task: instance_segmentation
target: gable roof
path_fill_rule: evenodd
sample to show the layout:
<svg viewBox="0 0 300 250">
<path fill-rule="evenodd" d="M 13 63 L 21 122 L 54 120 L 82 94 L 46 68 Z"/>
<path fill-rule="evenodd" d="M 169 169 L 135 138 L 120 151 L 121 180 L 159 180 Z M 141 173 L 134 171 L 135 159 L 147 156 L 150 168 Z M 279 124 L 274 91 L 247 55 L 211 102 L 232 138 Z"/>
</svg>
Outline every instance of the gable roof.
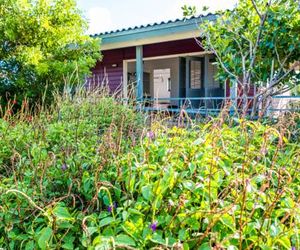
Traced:
<svg viewBox="0 0 300 250">
<path fill-rule="evenodd" d="M 132 27 L 96 34 L 91 36 L 101 38 L 102 50 L 118 48 L 141 45 L 160 42 L 190 38 L 200 36 L 199 26 L 200 23 L 207 20 L 212 21 L 216 19 L 216 15 L 210 13 L 206 15 L 195 16 L 188 18 L 165 21 L 165 22 L 156 23 Z"/>
</svg>

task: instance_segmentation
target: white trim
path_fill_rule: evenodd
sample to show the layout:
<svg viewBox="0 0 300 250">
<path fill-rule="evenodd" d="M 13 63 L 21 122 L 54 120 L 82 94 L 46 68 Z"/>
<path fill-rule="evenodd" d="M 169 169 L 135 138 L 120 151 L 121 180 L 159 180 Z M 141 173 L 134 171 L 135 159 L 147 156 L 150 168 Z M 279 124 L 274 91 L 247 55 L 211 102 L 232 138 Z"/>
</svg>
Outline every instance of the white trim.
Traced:
<svg viewBox="0 0 300 250">
<path fill-rule="evenodd" d="M 172 41 L 181 40 L 191 38 L 199 37 L 200 33 L 198 29 L 192 31 L 186 32 L 177 33 L 169 35 L 163 36 L 157 36 L 150 38 L 142 38 L 124 42 L 106 43 L 108 44 L 103 43 L 101 46 L 101 51 L 129 47 L 133 47 L 141 45 L 145 45 L 149 44 L 165 42 Z"/>
<path fill-rule="evenodd" d="M 181 57 L 183 56 L 184 57 L 190 56 L 201 55 L 212 54 L 212 52 L 208 51 L 203 51 L 201 52 L 184 53 L 179 54 L 175 54 L 163 56 L 149 57 L 143 58 L 144 61 L 155 60 L 161 59 L 165 59 Z M 135 59 L 129 59 L 125 61 L 129 62 L 134 62 L 137 60 Z"/>
</svg>

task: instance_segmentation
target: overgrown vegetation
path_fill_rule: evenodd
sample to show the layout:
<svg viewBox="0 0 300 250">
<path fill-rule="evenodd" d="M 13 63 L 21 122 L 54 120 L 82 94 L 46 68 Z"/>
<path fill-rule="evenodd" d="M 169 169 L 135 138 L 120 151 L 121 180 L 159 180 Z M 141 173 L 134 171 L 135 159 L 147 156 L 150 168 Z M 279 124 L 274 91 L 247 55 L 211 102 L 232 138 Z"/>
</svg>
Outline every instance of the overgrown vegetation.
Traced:
<svg viewBox="0 0 300 250">
<path fill-rule="evenodd" d="M 300 213 L 299 209 L 300 185 L 299 163 L 300 151 L 298 132 L 299 128 L 292 118 L 271 125 L 240 119 L 229 119 L 225 113 L 205 124 L 192 124 L 186 128 L 182 127 L 167 128 L 161 122 L 147 125 L 142 114 L 110 97 L 94 92 L 93 94 L 67 95 L 57 98 L 52 110 L 43 110 L 32 116 L 26 108 L 13 118 L 8 112 L 0 122 L 0 200 L 0 248 L 9 249 L 198 249 L 289 249 L 293 246 L 299 248 Z"/>
</svg>

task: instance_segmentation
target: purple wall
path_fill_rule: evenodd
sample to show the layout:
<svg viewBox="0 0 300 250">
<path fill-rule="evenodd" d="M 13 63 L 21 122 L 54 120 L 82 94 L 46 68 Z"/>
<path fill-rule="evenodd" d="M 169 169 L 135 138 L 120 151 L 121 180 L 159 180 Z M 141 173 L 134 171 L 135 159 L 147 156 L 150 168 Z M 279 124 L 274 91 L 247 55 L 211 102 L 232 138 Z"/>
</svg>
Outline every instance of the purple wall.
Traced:
<svg viewBox="0 0 300 250">
<path fill-rule="evenodd" d="M 130 47 L 126 48 L 102 51 L 103 57 L 102 61 L 97 62 L 96 66 L 92 71 L 94 76 L 90 78 L 91 85 L 96 85 L 102 83 L 105 75 L 106 75 L 109 85 L 111 91 L 115 92 L 121 88 L 123 73 L 123 60 L 135 59 L 135 47 Z M 146 45 L 143 47 L 144 58 L 151 57 L 170 55 L 185 53 L 200 52 L 204 50 L 196 43 L 195 39 L 186 39 L 182 40 Z"/>
</svg>

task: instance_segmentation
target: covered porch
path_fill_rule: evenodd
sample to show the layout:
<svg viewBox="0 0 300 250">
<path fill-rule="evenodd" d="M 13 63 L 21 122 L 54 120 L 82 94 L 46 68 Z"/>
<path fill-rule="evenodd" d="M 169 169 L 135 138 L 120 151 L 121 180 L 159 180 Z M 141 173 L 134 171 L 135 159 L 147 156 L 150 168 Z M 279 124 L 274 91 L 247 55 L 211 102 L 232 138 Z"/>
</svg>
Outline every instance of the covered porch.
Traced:
<svg viewBox="0 0 300 250">
<path fill-rule="evenodd" d="M 123 94 L 124 98 L 133 98 L 140 102 L 143 102 L 148 110 L 175 110 L 183 107 L 191 109 L 220 109 L 224 100 L 229 94 L 230 90 L 225 89 L 229 86 L 216 80 L 217 66 L 216 68 L 214 55 L 205 51 L 152 57 L 143 57 L 143 47 L 136 47 L 136 59 L 123 60 Z"/>
</svg>

